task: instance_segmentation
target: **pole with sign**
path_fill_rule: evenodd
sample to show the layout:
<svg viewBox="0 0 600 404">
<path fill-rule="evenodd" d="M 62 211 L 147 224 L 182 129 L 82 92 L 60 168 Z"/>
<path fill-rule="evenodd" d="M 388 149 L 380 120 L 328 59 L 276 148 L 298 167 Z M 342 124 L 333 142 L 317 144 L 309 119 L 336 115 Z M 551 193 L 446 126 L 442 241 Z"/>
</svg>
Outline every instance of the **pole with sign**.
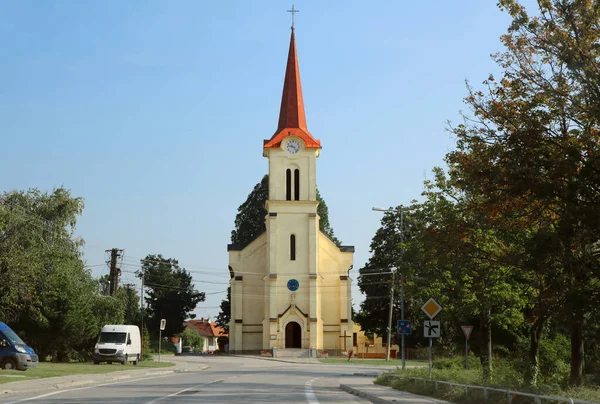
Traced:
<svg viewBox="0 0 600 404">
<path fill-rule="evenodd" d="M 161 319 L 160 325 L 159 336 L 158 355 L 158 362 L 160 362 L 161 346 L 161 341 L 162 337 L 161 335 L 166 326 L 166 319 Z"/>
<path fill-rule="evenodd" d="M 424 321 L 424 336 L 429 338 L 429 378 L 433 377 L 432 376 L 432 338 L 440 338 L 440 330 L 441 326 L 439 321 Z M 431 297 L 421 308 L 424 313 L 432 320 L 443 308 Z"/>
<path fill-rule="evenodd" d="M 465 344 L 465 352 L 466 363 L 465 365 L 467 370 L 469 368 L 468 361 L 469 352 L 468 347 L 468 343 L 472 332 L 473 326 L 461 326 L 462 329 L 466 339 Z"/>
</svg>

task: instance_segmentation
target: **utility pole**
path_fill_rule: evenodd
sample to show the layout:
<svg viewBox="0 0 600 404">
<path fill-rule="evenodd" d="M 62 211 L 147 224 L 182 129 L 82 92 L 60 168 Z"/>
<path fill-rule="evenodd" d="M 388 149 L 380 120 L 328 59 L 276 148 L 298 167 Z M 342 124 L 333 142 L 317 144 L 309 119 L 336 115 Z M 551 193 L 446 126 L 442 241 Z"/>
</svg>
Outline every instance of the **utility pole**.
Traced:
<svg viewBox="0 0 600 404">
<path fill-rule="evenodd" d="M 387 343 L 386 360 L 389 361 L 390 351 L 391 335 L 392 313 L 394 297 L 393 292 L 395 277 L 395 271 L 392 269 L 393 278 L 392 283 L 390 299 L 390 309 L 388 321 L 388 334 Z M 404 209 L 389 209 L 374 207 L 373 206 L 372 211 L 392 212 L 396 212 L 400 213 L 400 241 L 403 249 L 404 236 L 403 221 Z M 401 319 L 405 320 L 404 301 L 404 280 L 402 271 L 400 271 L 401 313 Z M 405 370 L 405 335 L 401 334 L 401 348 L 402 370 Z"/>
<path fill-rule="evenodd" d="M 405 319 L 404 304 L 404 281 L 402 271 L 400 278 L 401 284 L 401 319 L 403 320 Z M 401 354 L 402 370 L 405 370 L 405 336 L 403 333 L 401 336 Z M 404 241 L 403 218 L 403 211 L 401 208 L 400 213 L 400 238 L 402 250 L 404 247 Z M 403 260 L 403 255 L 402 258 Z"/>
<path fill-rule="evenodd" d="M 118 279 L 120 271 L 120 268 L 117 268 L 117 259 L 121 256 L 118 254 L 124 251 L 116 248 L 114 248 L 105 252 L 111 252 L 110 264 L 109 283 L 110 281 L 109 288 L 109 295 L 113 296 L 116 292 L 118 287 Z"/>
<path fill-rule="evenodd" d="M 390 291 L 390 301 L 388 321 L 387 334 L 386 357 L 386 361 L 390 361 L 390 349 L 392 328 L 392 317 L 393 313 L 394 295 L 395 272 L 392 267 L 392 281 Z"/>
<path fill-rule="evenodd" d="M 140 272 L 141 283 L 140 300 L 140 325 L 141 341 L 142 339 L 140 350 L 140 358 L 143 358 L 144 336 L 144 272 L 143 267 Z"/>
</svg>

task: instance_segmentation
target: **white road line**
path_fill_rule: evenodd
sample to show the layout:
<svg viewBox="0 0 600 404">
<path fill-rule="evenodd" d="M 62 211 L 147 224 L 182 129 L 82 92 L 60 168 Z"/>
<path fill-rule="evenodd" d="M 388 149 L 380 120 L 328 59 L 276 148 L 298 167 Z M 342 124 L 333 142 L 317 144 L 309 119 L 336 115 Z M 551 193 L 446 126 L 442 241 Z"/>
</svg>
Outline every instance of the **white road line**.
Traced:
<svg viewBox="0 0 600 404">
<path fill-rule="evenodd" d="M 131 380 L 115 382 L 83 387 L 71 389 L 66 389 L 52 392 L 37 396 L 19 400 L 6 403 L 4 404 L 14 404 L 29 401 L 35 400 L 59 394 L 66 392 L 70 392 L 74 391 L 83 390 L 100 387 L 119 384 L 123 384 L 130 383 L 138 381 L 160 378 L 173 376 L 173 373 L 168 375 L 154 376 L 153 377 L 141 378 Z"/>
<path fill-rule="evenodd" d="M 317 378 L 310 380 L 305 383 L 305 393 L 309 404 L 319 404 L 319 402 L 316 397 L 316 396 L 313 391 L 312 386 L 312 384 L 316 379 Z"/>
<path fill-rule="evenodd" d="M 176 392 L 156 399 L 148 402 L 145 404 L 153 404 L 161 401 L 167 398 L 169 398 L 180 394 L 184 392 L 204 386 L 224 381 L 226 379 L 221 379 L 210 382 L 204 383 L 184 389 Z"/>
</svg>

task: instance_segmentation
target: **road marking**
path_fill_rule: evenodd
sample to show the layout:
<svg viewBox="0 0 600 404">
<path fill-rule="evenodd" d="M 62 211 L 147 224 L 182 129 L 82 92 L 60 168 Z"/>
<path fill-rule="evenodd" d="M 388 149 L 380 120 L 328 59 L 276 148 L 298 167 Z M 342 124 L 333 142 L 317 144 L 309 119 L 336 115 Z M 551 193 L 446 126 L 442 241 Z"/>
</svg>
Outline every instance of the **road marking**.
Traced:
<svg viewBox="0 0 600 404">
<path fill-rule="evenodd" d="M 107 386 L 111 385 L 131 383 L 133 382 L 152 379 L 167 377 L 173 376 L 173 373 L 168 375 L 163 375 L 144 378 L 140 378 L 131 380 L 115 382 L 111 383 L 107 383 L 91 386 L 69 389 L 61 390 L 37 396 L 19 400 L 6 403 L 7 404 L 14 404 L 23 402 L 35 400 L 59 394 L 66 392 L 70 392 L 74 391 L 83 390 L 99 387 Z"/>
<path fill-rule="evenodd" d="M 220 379 L 210 382 L 201 384 L 184 389 L 176 392 L 156 399 L 148 402 L 145 404 L 153 404 L 161 401 L 167 398 L 169 398 L 178 395 L 187 391 L 195 389 L 200 387 L 225 381 L 227 379 Z"/>
<path fill-rule="evenodd" d="M 312 386 L 312 384 L 316 379 L 317 378 L 310 380 L 305 383 L 305 393 L 309 404 L 319 404 L 319 402 L 316 397 L 316 396 L 313 391 Z"/>
</svg>

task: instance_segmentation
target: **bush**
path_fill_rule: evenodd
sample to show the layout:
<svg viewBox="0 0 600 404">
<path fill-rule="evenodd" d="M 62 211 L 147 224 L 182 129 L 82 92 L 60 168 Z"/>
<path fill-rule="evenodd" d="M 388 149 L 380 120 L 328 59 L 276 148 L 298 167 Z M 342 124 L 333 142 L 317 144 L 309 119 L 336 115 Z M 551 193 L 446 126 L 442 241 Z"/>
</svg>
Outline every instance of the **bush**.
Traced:
<svg viewBox="0 0 600 404">
<path fill-rule="evenodd" d="M 201 351 L 203 347 L 204 343 L 204 338 L 197 333 L 187 327 L 181 334 L 182 342 L 183 346 L 189 346 L 193 348 L 195 352 Z"/>
<path fill-rule="evenodd" d="M 150 338 L 149 333 L 146 326 L 145 325 L 143 330 L 142 337 L 142 348 L 143 346 L 142 353 L 142 360 L 151 360 L 153 357 L 150 346 Z"/>
</svg>

